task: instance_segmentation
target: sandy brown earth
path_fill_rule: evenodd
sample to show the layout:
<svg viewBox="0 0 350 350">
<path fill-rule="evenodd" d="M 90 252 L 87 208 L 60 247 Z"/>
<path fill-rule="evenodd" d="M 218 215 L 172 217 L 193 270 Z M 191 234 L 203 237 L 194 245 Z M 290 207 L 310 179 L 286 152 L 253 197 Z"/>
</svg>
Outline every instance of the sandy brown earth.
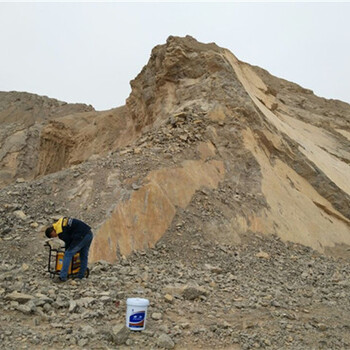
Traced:
<svg viewBox="0 0 350 350">
<path fill-rule="evenodd" d="M 3 348 L 86 349 L 128 348 L 133 349 L 175 348 L 180 349 L 350 349 L 348 330 L 349 318 L 350 192 L 348 181 L 350 158 L 350 106 L 344 102 L 317 97 L 309 90 L 271 75 L 262 69 L 239 61 L 232 53 L 213 44 L 203 44 L 190 37 L 183 38 L 169 37 L 166 44 L 155 47 L 147 64 L 131 83 L 132 91 L 125 106 L 99 113 L 90 106 L 69 104 L 45 97 L 15 92 L 0 94 L 0 214 L 0 308 L 0 338 Z M 80 285 L 74 281 L 63 286 L 54 284 L 46 271 L 47 250 L 43 245 L 43 228 L 62 215 L 81 218 L 92 226 L 95 236 L 90 256 L 92 276 Z M 151 301 L 146 332 L 127 332 L 124 327 L 126 297 L 144 296 Z"/>
</svg>

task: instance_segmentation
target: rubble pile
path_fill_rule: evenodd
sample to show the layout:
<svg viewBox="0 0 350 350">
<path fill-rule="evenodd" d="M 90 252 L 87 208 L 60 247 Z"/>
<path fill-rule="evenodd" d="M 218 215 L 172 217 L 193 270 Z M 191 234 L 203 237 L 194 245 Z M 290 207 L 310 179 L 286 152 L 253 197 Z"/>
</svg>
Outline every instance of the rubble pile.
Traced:
<svg viewBox="0 0 350 350">
<path fill-rule="evenodd" d="M 313 348 L 324 349 L 349 348 L 350 338 L 348 330 L 350 310 L 350 262 L 328 258 L 306 247 L 290 243 L 286 244 L 276 237 L 247 236 L 244 243 L 237 246 L 221 245 L 199 239 L 188 239 L 188 255 L 181 254 L 181 246 L 171 244 L 173 237 L 166 236 L 152 249 L 135 253 L 115 265 L 102 261 L 91 265 L 91 277 L 82 281 L 70 280 L 63 284 L 54 283 L 47 271 L 48 252 L 38 243 L 37 253 L 25 262 L 3 261 L 0 266 L 0 304 L 2 311 L 0 321 L 2 346 L 7 349 L 80 349 L 110 349 L 118 345 L 118 349 L 194 349 L 250 349 L 254 348 L 277 349 L 285 348 L 298 349 Z M 139 333 L 125 328 L 126 303 L 127 297 L 142 297 L 150 300 L 148 311 L 146 329 Z M 5 247 L 2 243 L 1 256 Z"/>
</svg>

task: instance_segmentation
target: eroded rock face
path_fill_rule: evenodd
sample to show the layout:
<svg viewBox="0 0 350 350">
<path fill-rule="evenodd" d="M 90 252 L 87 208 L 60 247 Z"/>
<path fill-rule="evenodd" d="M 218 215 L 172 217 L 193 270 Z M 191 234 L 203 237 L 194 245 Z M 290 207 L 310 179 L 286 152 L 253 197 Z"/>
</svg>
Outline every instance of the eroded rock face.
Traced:
<svg viewBox="0 0 350 350">
<path fill-rule="evenodd" d="M 186 105 L 190 106 L 197 102 L 203 110 L 208 110 L 220 101 L 215 97 L 223 94 L 222 77 L 229 76 L 235 73 L 226 60 L 220 56 L 221 49 L 216 44 L 203 44 L 188 36 L 181 38 L 170 36 L 165 45 L 156 46 L 152 51 L 149 62 L 135 79 L 131 81 L 132 91 L 126 103 L 129 114 L 135 122 L 136 129 L 140 130 L 168 119 L 171 113 L 181 112 Z M 234 84 L 234 79 L 227 78 Z"/>
<path fill-rule="evenodd" d="M 8 187 L 1 198 L 9 203 L 6 193 L 23 193 L 28 179 L 38 176 L 45 193 L 32 181 L 30 200 L 16 200 L 15 210 L 22 210 L 27 216 L 27 221 L 36 220 L 39 208 L 45 208 L 49 216 L 60 214 L 78 217 L 88 221 L 96 234 L 92 248 L 91 260 L 115 261 L 135 250 L 147 249 L 166 236 L 182 240 L 184 234 L 232 244 L 239 243 L 242 235 L 248 232 L 277 235 L 284 240 L 308 245 L 321 252 L 350 244 L 350 189 L 348 179 L 350 172 L 350 106 L 340 101 L 322 99 L 300 86 L 272 76 L 266 71 L 239 61 L 232 53 L 213 44 L 201 44 L 191 37 L 169 37 L 166 44 L 155 47 L 147 64 L 131 83 L 132 91 L 125 106 L 104 112 L 82 109 L 63 114 L 63 106 L 52 104 L 49 120 L 41 125 L 35 123 L 27 129 L 15 129 L 7 117 L 3 119 L 5 127 L 14 129 L 4 136 L 1 150 L 3 177 L 8 185 L 23 174 L 16 169 L 26 169 L 20 183 Z M 10 220 L 5 219 L 6 235 L 14 229 Z"/>
<path fill-rule="evenodd" d="M 132 120 L 126 116 L 125 107 L 121 107 L 104 112 L 88 112 L 77 114 L 68 115 L 58 119 L 51 120 L 41 131 L 37 169 L 36 170 L 36 176 L 40 176 L 58 171 L 83 162 L 95 157 L 104 156 L 109 152 L 132 142 L 135 138 L 135 129 Z"/>
<path fill-rule="evenodd" d="M 326 246 L 332 246 L 337 243 L 349 243 L 349 213 L 346 208 L 349 202 L 350 189 L 348 180 L 350 151 L 349 144 L 339 132 L 350 120 L 350 109 L 344 109 L 344 104 L 330 102 L 328 106 L 322 102 L 324 109 L 299 112 L 297 108 L 286 103 L 283 96 L 279 98 L 278 92 L 271 93 L 271 89 L 251 67 L 239 61 L 228 51 L 224 54 L 236 72 L 237 76 L 264 119 L 264 126 L 256 130 L 246 130 L 242 134 L 246 148 L 251 151 L 258 163 L 261 170 L 261 190 L 268 205 L 260 214 L 250 217 L 251 224 L 246 227 L 256 232 L 276 233 L 284 239 L 299 242 L 319 250 Z M 343 117 L 331 122 L 327 117 L 331 106 L 338 106 L 337 113 L 344 113 Z M 302 92 L 308 96 L 310 91 L 299 89 L 296 95 Z"/>
<path fill-rule="evenodd" d="M 153 246 L 163 235 L 170 225 L 176 213 L 176 207 L 186 209 L 196 191 L 202 188 L 217 188 L 219 183 L 224 177 L 224 162 L 213 160 L 208 162 L 198 161 L 185 161 L 180 167 L 170 168 L 165 168 L 151 172 L 144 180 L 145 184 L 131 195 L 131 199 L 120 203 L 99 230 L 93 246 L 91 256 L 92 260 L 103 259 L 113 261 L 119 256 L 129 254 L 134 250 L 142 250 Z"/>
<path fill-rule="evenodd" d="M 135 123 L 136 128 L 145 130 L 165 122 L 169 117 L 186 118 L 188 109 L 200 111 L 202 118 L 211 124 L 207 129 L 205 141 L 209 141 L 213 147 L 212 156 L 223 161 L 226 168 L 224 182 L 218 187 L 230 197 L 233 187 L 237 189 L 235 197 L 236 203 L 221 203 L 216 210 L 225 212 L 220 222 L 202 225 L 203 231 L 214 231 L 224 241 L 248 231 L 279 235 L 283 239 L 301 243 L 319 250 L 343 243 L 350 244 L 348 207 L 350 190 L 347 179 L 350 169 L 348 163 L 350 156 L 346 131 L 349 124 L 349 106 L 340 102 L 327 102 L 314 96 L 311 91 L 272 77 L 268 73 L 241 62 L 231 53 L 212 44 L 205 45 L 198 43 L 191 37 L 181 38 L 170 37 L 166 44 L 154 48 L 149 63 L 131 84 L 133 89 L 126 106 Z M 112 256 L 117 256 L 116 250 L 120 249 L 121 254 L 146 247 L 143 236 L 152 237 L 148 225 L 143 222 L 138 229 L 119 213 L 124 204 L 113 214 L 114 218 L 99 231 L 105 238 L 104 243 L 95 242 L 95 247 L 114 247 L 110 252 Z M 169 216 L 157 213 L 156 217 L 162 220 L 162 225 L 156 220 L 150 219 L 163 232 L 169 226 L 175 212 L 169 209 Z M 184 191 L 179 191 L 179 184 L 168 179 L 169 187 L 184 194 L 191 186 Z M 242 154 L 246 154 L 244 162 L 251 169 L 249 175 L 241 166 Z M 123 242 L 130 241 L 123 247 L 117 242 L 124 232 Z M 143 193 L 137 201 L 141 204 L 145 198 Z M 332 114 L 340 116 L 334 120 L 328 116 Z M 121 224 L 126 221 L 131 231 Z M 134 209 L 130 208 L 124 212 L 133 213 Z M 243 191 L 240 182 L 246 183 Z M 149 217 L 153 219 L 154 213 L 148 213 Z M 155 233 L 155 241 L 161 236 Z M 320 108 L 311 108 L 319 104 Z M 148 228 L 142 233 L 144 227 Z"/>
<path fill-rule="evenodd" d="M 0 153 L 0 188 L 15 182 L 17 178 L 23 178 L 30 180 L 36 176 L 38 160 L 40 152 L 40 134 L 43 127 L 52 119 L 59 119 L 63 116 L 79 112 L 82 113 L 90 111 L 94 111 L 93 107 L 82 104 L 70 104 L 50 98 L 22 92 L 0 92 Z M 58 155 L 51 155 L 55 157 L 61 157 Z"/>
</svg>

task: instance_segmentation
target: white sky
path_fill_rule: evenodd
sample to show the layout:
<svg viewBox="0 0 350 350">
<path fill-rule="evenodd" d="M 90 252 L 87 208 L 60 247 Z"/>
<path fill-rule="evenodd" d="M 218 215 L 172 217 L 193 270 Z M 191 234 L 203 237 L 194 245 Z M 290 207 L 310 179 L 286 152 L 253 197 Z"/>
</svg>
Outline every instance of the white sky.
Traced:
<svg viewBox="0 0 350 350">
<path fill-rule="evenodd" d="M 159 44 L 164 44 L 169 35 L 181 36 L 190 35 L 203 43 L 214 42 L 220 46 L 228 49 L 241 60 L 268 70 L 272 74 L 313 90 L 316 95 L 328 98 L 334 98 L 350 103 L 350 3 L 340 3 L 230 2 L 214 3 L 160 2 L 48 3 L 0 3 L 0 91 L 26 91 L 73 103 L 79 102 L 91 104 L 99 111 L 123 105 L 130 92 L 129 80 L 134 79 L 148 61 L 152 48 Z"/>
</svg>

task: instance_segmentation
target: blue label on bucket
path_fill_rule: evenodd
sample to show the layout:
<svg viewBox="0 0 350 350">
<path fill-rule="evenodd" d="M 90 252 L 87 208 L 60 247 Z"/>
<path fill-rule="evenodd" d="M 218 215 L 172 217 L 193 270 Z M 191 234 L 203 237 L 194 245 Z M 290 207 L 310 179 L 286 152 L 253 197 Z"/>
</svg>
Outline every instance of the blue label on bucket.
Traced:
<svg viewBox="0 0 350 350">
<path fill-rule="evenodd" d="M 137 328 L 141 328 L 144 327 L 145 313 L 145 311 L 139 311 L 136 313 L 132 314 L 129 318 L 129 327 Z"/>
</svg>

